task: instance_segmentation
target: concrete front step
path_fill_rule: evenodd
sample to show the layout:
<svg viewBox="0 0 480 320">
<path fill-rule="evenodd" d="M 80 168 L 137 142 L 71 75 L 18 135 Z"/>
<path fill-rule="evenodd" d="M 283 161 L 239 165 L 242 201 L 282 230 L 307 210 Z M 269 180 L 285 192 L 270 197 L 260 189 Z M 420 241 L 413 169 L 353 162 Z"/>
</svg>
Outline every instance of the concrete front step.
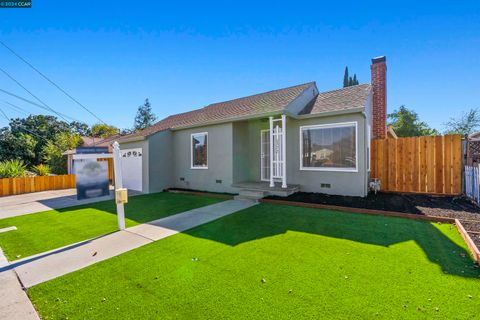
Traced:
<svg viewBox="0 0 480 320">
<path fill-rule="evenodd" d="M 247 200 L 251 201 L 258 202 L 259 198 L 260 200 L 261 198 L 249 196 L 240 195 L 236 195 L 235 197 L 234 195 L 234 200 Z"/>
<path fill-rule="evenodd" d="M 260 199 L 266 196 L 266 192 L 261 190 L 243 189 L 239 191 L 239 196 L 244 196 L 246 197 Z"/>
<path fill-rule="evenodd" d="M 241 182 L 232 184 L 233 187 L 237 188 L 241 191 L 246 190 L 251 191 L 264 192 L 263 197 L 271 195 L 274 196 L 278 196 L 285 197 L 290 195 L 300 190 L 300 185 L 289 184 L 286 188 L 282 188 L 280 183 L 276 182 L 274 187 L 270 187 L 268 182 L 264 181 L 260 182 Z"/>
<path fill-rule="evenodd" d="M 260 199 L 265 197 L 266 195 L 266 193 L 265 192 L 260 190 L 242 189 L 241 191 L 240 189 L 239 195 L 235 196 L 234 199 L 239 200 L 250 200 L 257 201 Z"/>
</svg>

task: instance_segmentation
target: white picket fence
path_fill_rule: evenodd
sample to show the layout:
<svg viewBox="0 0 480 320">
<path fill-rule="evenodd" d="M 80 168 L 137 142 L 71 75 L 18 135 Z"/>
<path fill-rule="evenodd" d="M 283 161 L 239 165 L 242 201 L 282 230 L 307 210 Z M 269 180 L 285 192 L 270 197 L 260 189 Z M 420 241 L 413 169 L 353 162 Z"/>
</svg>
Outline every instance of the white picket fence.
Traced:
<svg viewBox="0 0 480 320">
<path fill-rule="evenodd" d="M 480 204 L 480 166 L 476 165 L 478 166 L 465 166 L 465 193 L 467 196 L 475 201 Z"/>
</svg>

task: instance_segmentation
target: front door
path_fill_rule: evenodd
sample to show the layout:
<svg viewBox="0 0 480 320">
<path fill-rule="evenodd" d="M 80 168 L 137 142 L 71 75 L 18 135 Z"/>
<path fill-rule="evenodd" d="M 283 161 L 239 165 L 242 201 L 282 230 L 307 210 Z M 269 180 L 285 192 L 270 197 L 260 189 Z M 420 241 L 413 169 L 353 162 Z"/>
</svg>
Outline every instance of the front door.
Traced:
<svg viewBox="0 0 480 320">
<path fill-rule="evenodd" d="M 270 131 L 268 130 L 261 130 L 261 180 L 264 181 L 269 181 L 270 179 Z"/>
</svg>

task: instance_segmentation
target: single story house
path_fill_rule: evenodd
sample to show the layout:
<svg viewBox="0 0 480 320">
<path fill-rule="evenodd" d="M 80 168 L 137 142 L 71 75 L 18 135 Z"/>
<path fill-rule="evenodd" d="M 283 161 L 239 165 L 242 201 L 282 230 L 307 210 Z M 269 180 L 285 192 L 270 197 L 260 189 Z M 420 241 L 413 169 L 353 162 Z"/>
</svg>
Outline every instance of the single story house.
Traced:
<svg viewBox="0 0 480 320">
<path fill-rule="evenodd" d="M 118 139 L 122 153 L 122 170 L 126 187 L 146 192 L 156 192 L 169 188 L 180 188 L 214 192 L 238 193 L 246 197 L 259 197 L 269 194 L 286 195 L 298 191 L 357 196 L 366 196 L 368 191 L 370 167 L 370 142 L 372 138 L 385 138 L 388 133 L 386 123 L 386 57 L 372 58 L 371 70 L 372 76 L 371 83 L 357 85 L 330 91 L 320 92 L 315 82 L 311 82 L 213 104 L 188 112 L 170 116 L 143 130 Z"/>
</svg>

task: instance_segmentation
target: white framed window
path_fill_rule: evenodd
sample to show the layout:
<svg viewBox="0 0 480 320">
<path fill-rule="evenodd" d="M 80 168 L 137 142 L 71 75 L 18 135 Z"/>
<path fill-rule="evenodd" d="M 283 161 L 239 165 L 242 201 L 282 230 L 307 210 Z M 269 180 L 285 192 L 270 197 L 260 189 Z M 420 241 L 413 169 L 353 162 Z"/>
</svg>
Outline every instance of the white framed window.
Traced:
<svg viewBox="0 0 480 320">
<path fill-rule="evenodd" d="M 202 132 L 200 133 L 195 133 L 191 134 L 191 169 L 208 169 L 208 132 Z"/>
<path fill-rule="evenodd" d="M 358 172 L 358 161 L 357 157 L 358 147 L 358 137 L 357 122 L 346 122 L 342 123 L 338 123 L 318 125 L 300 126 L 300 170 L 323 171 Z"/>
</svg>

